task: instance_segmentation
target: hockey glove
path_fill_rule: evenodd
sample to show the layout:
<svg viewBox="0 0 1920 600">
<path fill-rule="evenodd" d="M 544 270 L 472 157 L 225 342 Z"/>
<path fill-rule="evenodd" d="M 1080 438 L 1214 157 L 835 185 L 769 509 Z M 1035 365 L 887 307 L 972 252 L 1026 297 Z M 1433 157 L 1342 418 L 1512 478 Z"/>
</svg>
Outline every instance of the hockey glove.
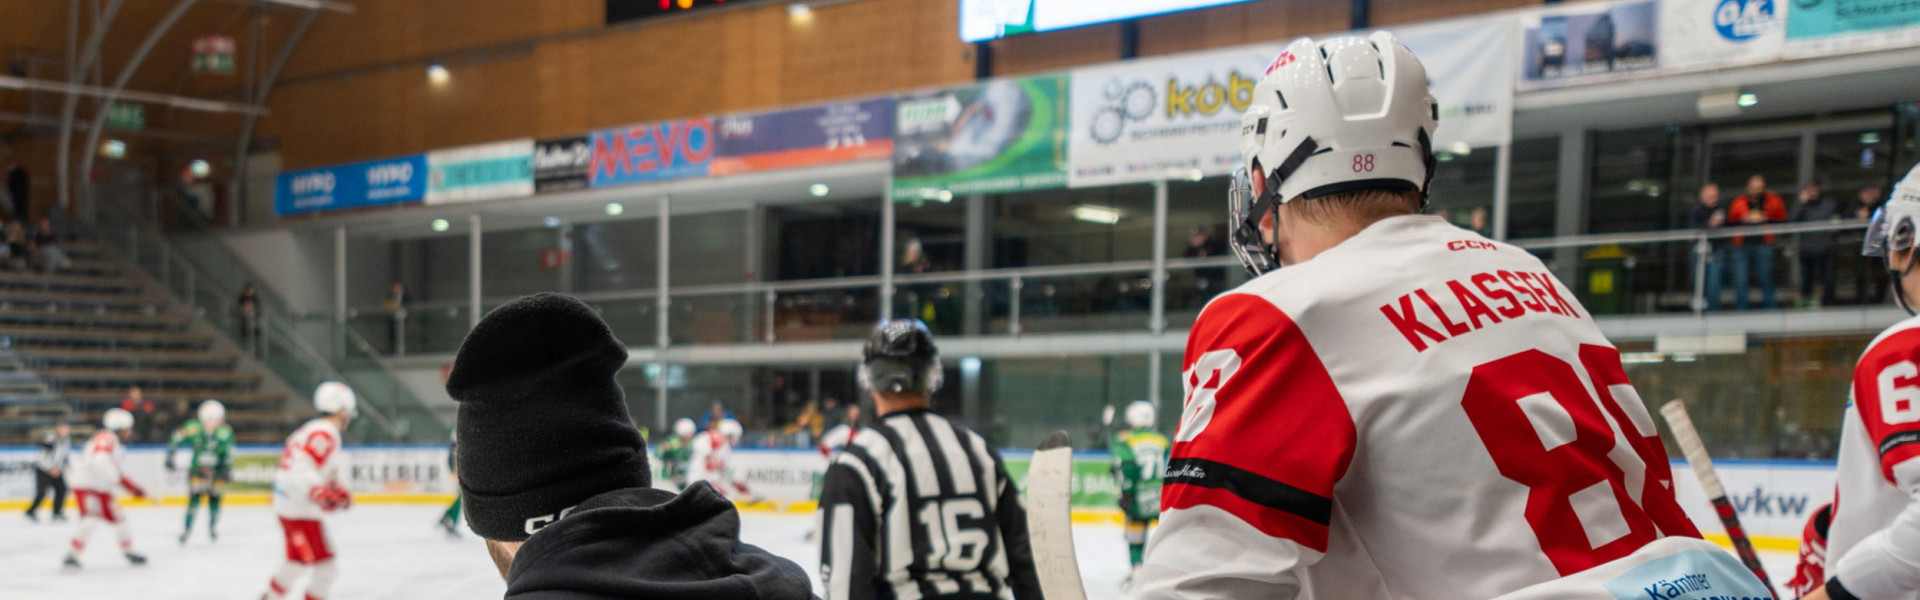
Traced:
<svg viewBox="0 0 1920 600">
<path fill-rule="evenodd" d="M 147 496 L 145 490 L 130 480 L 123 477 L 120 483 L 135 499 L 145 499 Z"/>
<path fill-rule="evenodd" d="M 166 455 L 164 462 L 164 468 L 170 472 L 177 470 L 177 468 L 173 454 L 170 453 Z"/>
<path fill-rule="evenodd" d="M 1797 597 L 1803 596 L 1823 587 L 1826 582 L 1825 568 L 1827 535 L 1832 513 L 1832 505 L 1828 504 L 1816 510 L 1810 518 L 1803 532 L 1803 537 L 1800 547 L 1800 558 L 1793 577 L 1787 584 L 1787 588 Z"/>
<path fill-rule="evenodd" d="M 312 488 L 309 493 L 309 497 L 325 512 L 336 512 L 350 507 L 352 502 L 351 493 L 337 482 L 333 482 L 323 486 Z"/>
</svg>

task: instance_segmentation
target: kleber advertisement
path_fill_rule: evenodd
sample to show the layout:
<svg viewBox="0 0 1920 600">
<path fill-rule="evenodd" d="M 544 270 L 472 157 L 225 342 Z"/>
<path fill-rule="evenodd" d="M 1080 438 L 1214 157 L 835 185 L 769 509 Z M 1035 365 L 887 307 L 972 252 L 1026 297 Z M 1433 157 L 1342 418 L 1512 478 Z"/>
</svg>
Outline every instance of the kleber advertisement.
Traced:
<svg viewBox="0 0 1920 600">
<path fill-rule="evenodd" d="M 530 138 L 512 141 L 468 146 L 430 152 L 427 156 L 429 174 L 426 204 L 437 204 L 528 196 L 534 193 L 533 142 Z"/>
<path fill-rule="evenodd" d="M 1524 24 L 1520 83 L 1523 88 L 1535 88 L 1618 79 L 1632 72 L 1658 67 L 1658 4 L 1653 0 L 1632 2 L 1590 3 L 1528 14 Z"/>
<path fill-rule="evenodd" d="M 277 176 L 274 203 L 276 215 L 284 215 L 401 203 L 422 200 L 426 195 L 427 165 L 424 154 L 404 157 L 372 161 L 315 169 L 282 173 Z"/>
<path fill-rule="evenodd" d="M 537 193 L 544 193 L 582 189 L 588 187 L 588 174 L 593 155 L 591 138 L 586 135 L 560 138 L 535 141 L 533 160 L 535 187 Z"/>
<path fill-rule="evenodd" d="M 1067 182 L 1068 78 L 1064 74 L 1020 79 L 999 80 L 972 86 L 904 96 L 898 102 L 894 155 L 894 193 L 897 201 L 949 198 L 955 194 L 991 193 L 1063 187 Z"/>
<path fill-rule="evenodd" d="M 591 188 L 661 181 L 705 176 L 709 174 L 717 143 L 713 121 L 704 117 L 689 119 L 627 126 L 597 131 L 591 134 L 592 156 L 588 175 Z"/>
<path fill-rule="evenodd" d="M 855 161 L 881 159 L 893 156 L 894 99 L 883 98 L 764 113 L 719 117 L 717 150 L 712 167 L 712 175 L 725 175 Z"/>
<path fill-rule="evenodd" d="M 1186 178 L 1192 173 L 1226 175 L 1239 163 L 1238 132 L 1242 116 L 1253 100 L 1253 91 L 1268 64 L 1284 49 L 1280 45 L 1236 48 L 1230 51 L 1167 59 L 1129 61 L 1109 66 L 1075 70 L 1071 75 L 1072 118 L 1070 122 L 1069 185 L 1073 187 L 1098 186 L 1172 178 Z"/>
</svg>

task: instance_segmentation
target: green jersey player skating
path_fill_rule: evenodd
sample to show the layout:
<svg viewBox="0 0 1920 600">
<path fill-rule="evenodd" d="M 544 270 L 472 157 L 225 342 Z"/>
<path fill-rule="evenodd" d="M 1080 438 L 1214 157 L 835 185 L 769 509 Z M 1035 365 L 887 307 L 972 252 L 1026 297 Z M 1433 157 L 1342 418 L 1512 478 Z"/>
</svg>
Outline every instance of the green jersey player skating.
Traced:
<svg viewBox="0 0 1920 600">
<path fill-rule="evenodd" d="M 225 488 L 231 476 L 234 442 L 234 431 L 225 421 L 225 408 L 219 401 L 209 399 L 201 404 L 197 413 L 198 418 L 188 421 L 172 433 L 168 446 L 165 462 L 167 470 L 176 470 L 175 451 L 184 447 L 190 451 L 187 465 L 189 496 L 183 531 L 179 539 L 181 544 L 186 543 L 192 529 L 196 512 L 203 496 L 207 501 L 209 539 L 217 540 L 217 524 Z"/>
<path fill-rule="evenodd" d="M 681 418 L 674 423 L 672 434 L 658 446 L 658 455 L 666 478 L 674 484 L 676 490 L 684 490 L 687 484 L 686 474 L 692 455 L 691 440 L 695 433 L 695 424 L 691 419 Z"/>
<path fill-rule="evenodd" d="M 1150 402 L 1136 401 L 1128 406 L 1125 416 L 1129 429 L 1115 434 L 1111 447 L 1113 469 L 1120 490 L 1120 507 L 1125 519 L 1125 535 L 1130 548 L 1131 565 L 1135 570 L 1141 565 L 1148 529 L 1159 520 L 1161 490 L 1165 463 L 1170 444 L 1167 438 L 1154 430 L 1155 408 Z"/>
</svg>

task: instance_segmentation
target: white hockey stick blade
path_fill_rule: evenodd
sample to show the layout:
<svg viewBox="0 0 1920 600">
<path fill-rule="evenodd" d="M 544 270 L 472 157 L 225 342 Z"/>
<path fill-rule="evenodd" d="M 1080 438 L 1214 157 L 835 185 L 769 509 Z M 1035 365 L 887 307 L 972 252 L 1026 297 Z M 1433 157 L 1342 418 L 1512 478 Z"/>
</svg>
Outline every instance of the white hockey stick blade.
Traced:
<svg viewBox="0 0 1920 600">
<path fill-rule="evenodd" d="M 1068 434 L 1064 431 L 1055 431 L 1044 440 L 1032 457 L 1026 483 L 1026 505 L 1030 542 L 1042 591 L 1048 600 L 1086 600 L 1087 596 L 1081 579 L 1073 542 L 1071 512 L 1072 450 Z"/>
</svg>

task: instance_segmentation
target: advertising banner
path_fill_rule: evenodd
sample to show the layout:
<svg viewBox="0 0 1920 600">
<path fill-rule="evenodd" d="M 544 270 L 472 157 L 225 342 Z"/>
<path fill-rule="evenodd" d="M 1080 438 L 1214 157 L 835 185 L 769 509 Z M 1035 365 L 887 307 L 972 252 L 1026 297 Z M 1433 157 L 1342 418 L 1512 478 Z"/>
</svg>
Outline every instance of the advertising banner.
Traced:
<svg viewBox="0 0 1920 600">
<path fill-rule="evenodd" d="M 541 140 L 535 142 L 533 159 L 535 190 L 539 193 L 544 193 L 583 189 L 588 186 L 588 173 L 593 156 L 591 139 L 587 135 Z"/>
<path fill-rule="evenodd" d="M 1285 46 L 1263 45 L 1193 56 L 1133 61 L 1072 71 L 1068 184 L 1073 187 L 1099 186 L 1171 178 L 1186 178 L 1195 170 L 1204 175 L 1229 175 L 1239 162 L 1238 133 L 1242 116 L 1253 99 L 1253 90 L 1267 67 Z"/>
<path fill-rule="evenodd" d="M 276 178 L 275 215 L 282 215 L 402 203 L 421 200 L 425 197 L 427 164 L 424 154 L 315 169 L 280 173 Z"/>
<path fill-rule="evenodd" d="M 704 116 L 690 119 L 627 126 L 592 132 L 592 158 L 589 169 L 589 184 L 592 188 L 708 176 L 715 152 L 717 141 L 712 121 Z"/>
<path fill-rule="evenodd" d="M 530 138 L 511 141 L 468 146 L 429 152 L 427 158 L 429 177 L 425 203 L 436 204 L 528 196 L 534 193 L 533 142 Z"/>
<path fill-rule="evenodd" d="M 1786 38 L 1786 24 L 1791 0 L 1664 0 L 1661 4 L 1659 59 L 1662 70 L 1699 70 L 1766 63 L 1780 59 Z"/>
<path fill-rule="evenodd" d="M 1439 106 L 1439 123 L 1433 139 L 1436 148 L 1499 146 L 1511 142 L 1514 99 L 1514 46 L 1521 20 L 1517 15 L 1500 15 L 1487 18 L 1450 21 L 1395 29 L 1393 34 L 1421 59 Z"/>
<path fill-rule="evenodd" d="M 899 99 L 894 150 L 895 199 L 903 202 L 939 197 L 939 191 L 954 194 L 991 193 L 1056 188 L 1066 185 L 1066 125 L 1068 117 L 1068 78 L 1064 74 L 1029 78 L 1000 80 L 959 88 L 908 95 Z"/>
<path fill-rule="evenodd" d="M 1787 54 L 1796 58 L 1860 52 L 1920 45 L 1920 3 L 1912 0 L 1793 0 L 1794 7 L 1786 22 Z"/>
<path fill-rule="evenodd" d="M 1130 19 L 1157 14 L 1244 2 L 1250 0 L 1102 0 L 1098 1 L 1076 0 L 960 0 L 960 33 L 963 41 L 976 42 L 1013 35 L 1050 31 L 1098 23 Z"/>
<path fill-rule="evenodd" d="M 1524 16 L 1520 73 L 1520 86 L 1529 89 L 1620 79 L 1632 72 L 1655 68 L 1658 64 L 1658 7 L 1655 0 L 1639 0 L 1628 2 L 1589 3 L 1531 13 Z"/>
<path fill-rule="evenodd" d="M 349 446 L 342 455 L 347 461 L 341 475 L 349 489 L 358 494 L 422 494 L 449 495 L 455 493 L 457 485 L 446 471 L 447 449 L 443 446 Z M 144 488 L 155 498 L 184 496 L 187 492 L 187 469 L 168 471 L 164 466 L 165 449 L 155 445 L 128 448 L 123 465 L 127 477 Z M 230 494 L 271 493 L 282 447 L 267 445 L 246 445 L 235 448 L 232 478 L 227 489 Z M 0 450 L 0 501 L 31 500 L 34 479 L 31 465 L 38 449 L 30 447 L 8 447 Z M 77 439 L 73 457 L 77 460 L 81 440 Z"/>
<path fill-rule="evenodd" d="M 718 117 L 719 137 L 712 167 L 712 175 L 725 175 L 854 161 L 882 159 L 892 156 L 895 104 L 891 97 L 772 112 Z"/>
</svg>

